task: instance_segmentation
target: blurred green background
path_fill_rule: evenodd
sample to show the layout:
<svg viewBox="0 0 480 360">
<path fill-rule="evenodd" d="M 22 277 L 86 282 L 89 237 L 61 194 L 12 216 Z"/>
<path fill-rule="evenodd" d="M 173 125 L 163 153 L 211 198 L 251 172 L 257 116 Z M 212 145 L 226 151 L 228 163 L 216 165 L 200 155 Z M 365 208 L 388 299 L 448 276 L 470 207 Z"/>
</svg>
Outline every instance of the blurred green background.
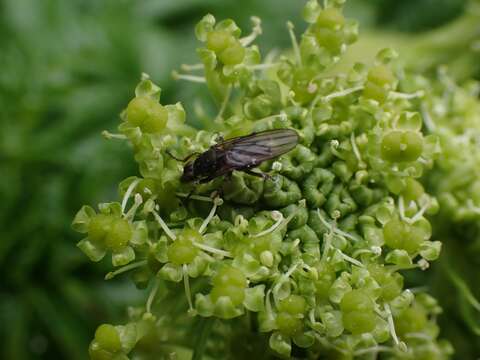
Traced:
<svg viewBox="0 0 480 360">
<path fill-rule="evenodd" d="M 298 0 L 63 0 L 0 0 L 0 340 L 0 359 L 86 359 L 88 344 L 97 325 L 103 322 L 120 322 L 125 315 L 125 306 L 140 301 L 144 295 L 120 278 L 110 282 L 102 280 L 110 265 L 108 261 L 94 265 L 74 246 L 79 237 L 70 228 L 71 219 L 80 206 L 116 199 L 116 184 L 125 177 L 137 173 L 130 152 L 124 143 L 104 140 L 100 134 L 103 129 L 115 130 L 119 113 L 133 95 L 133 90 L 142 72 L 148 73 L 162 88 L 162 103 L 183 102 L 191 114 L 193 97 L 206 97 L 201 86 L 173 82 L 169 73 L 183 63 L 196 63 L 193 26 L 207 11 L 219 18 L 232 17 L 245 29 L 250 29 L 249 16 L 256 15 L 263 19 L 264 34 L 259 41 L 263 51 L 289 46 L 284 23 L 289 19 L 302 28 L 300 13 L 304 2 Z M 351 0 L 347 8 L 347 15 L 359 19 L 376 46 L 380 41 L 376 36 L 388 31 L 387 43 L 396 38 L 400 48 L 463 15 L 466 0 Z M 443 55 L 442 62 L 460 55 L 447 49 L 437 49 Z M 478 65 L 473 64 L 464 76 L 478 75 Z"/>
</svg>

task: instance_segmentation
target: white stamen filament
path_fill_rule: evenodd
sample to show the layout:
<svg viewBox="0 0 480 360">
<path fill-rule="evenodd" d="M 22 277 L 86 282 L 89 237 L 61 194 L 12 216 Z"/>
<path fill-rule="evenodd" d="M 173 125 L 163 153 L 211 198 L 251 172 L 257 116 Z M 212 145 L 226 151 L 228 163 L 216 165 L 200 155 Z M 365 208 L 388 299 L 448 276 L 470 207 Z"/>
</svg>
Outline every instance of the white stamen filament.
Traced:
<svg viewBox="0 0 480 360">
<path fill-rule="evenodd" d="M 103 131 L 102 132 L 102 136 L 103 136 L 107 139 L 114 139 L 125 140 L 127 139 L 126 135 L 122 134 L 114 133 L 112 133 L 106 130 L 105 130 Z"/>
<path fill-rule="evenodd" d="M 290 36 L 294 53 L 297 61 L 297 65 L 302 66 L 302 60 L 300 51 L 296 36 L 294 32 L 294 26 L 292 22 L 288 21 L 287 24 L 288 31 Z"/>
<path fill-rule="evenodd" d="M 423 90 L 419 90 L 413 93 L 408 93 L 394 92 L 390 92 L 389 96 L 393 99 L 406 99 L 406 100 L 423 97 L 425 94 L 425 92 Z"/>
<path fill-rule="evenodd" d="M 141 267 L 147 265 L 147 260 L 143 260 L 137 262 L 131 263 L 116 270 L 112 272 L 107 273 L 105 277 L 105 280 L 109 280 L 120 274 L 136 268 Z"/>
<path fill-rule="evenodd" d="M 413 224 L 419 220 L 420 220 L 421 216 L 422 218 L 425 212 L 428 208 L 430 205 L 430 203 L 427 203 L 422 206 L 422 207 L 412 218 L 408 219 L 406 219 L 409 223 Z"/>
<path fill-rule="evenodd" d="M 384 346 L 380 346 L 378 345 L 373 347 L 361 349 L 355 351 L 354 354 L 355 357 L 363 355 L 372 353 L 387 352 L 395 352 L 393 351 L 395 350 L 390 347 Z"/>
<path fill-rule="evenodd" d="M 218 249 L 207 245 L 196 242 L 192 242 L 192 244 L 196 247 L 200 249 L 211 253 L 220 255 L 224 257 L 233 258 L 233 257 L 230 252 L 223 250 Z"/>
<path fill-rule="evenodd" d="M 258 36 L 262 34 L 261 21 L 260 17 L 253 16 L 252 15 L 251 20 L 253 27 L 251 34 L 239 40 L 241 44 L 241 45 L 245 47 L 250 45 Z"/>
<path fill-rule="evenodd" d="M 194 65 L 186 64 L 182 64 L 181 67 L 182 70 L 185 71 L 189 72 L 190 71 L 202 70 L 204 69 L 204 65 L 200 63 L 198 64 L 192 64 Z"/>
<path fill-rule="evenodd" d="M 167 225 L 163 220 L 154 209 L 152 212 L 155 218 L 162 228 L 163 230 L 169 238 L 170 237 L 174 242 L 176 239 L 176 238 L 175 234 L 171 231 Z"/>
<path fill-rule="evenodd" d="M 159 281 L 160 280 L 156 279 L 153 287 L 148 297 L 146 305 L 146 311 L 147 313 L 151 313 L 151 307 L 155 297 L 158 291 L 159 287 Z"/>
<path fill-rule="evenodd" d="M 401 219 L 401 220 L 406 221 L 405 210 L 404 205 L 404 201 L 403 196 L 400 195 L 398 199 L 399 214 Z"/>
<path fill-rule="evenodd" d="M 188 198 L 200 201 L 209 202 L 213 202 L 213 199 L 209 197 L 197 195 L 191 195 L 183 193 L 176 193 L 176 195 L 180 197 L 187 198 L 188 196 Z"/>
<path fill-rule="evenodd" d="M 274 287 L 273 290 L 274 292 L 278 292 L 278 291 L 284 282 L 288 280 L 289 278 L 297 268 L 300 263 L 297 262 L 289 268 L 289 269 L 286 273 L 282 275 L 277 283 Z"/>
<path fill-rule="evenodd" d="M 268 124 L 270 128 L 273 125 L 272 122 L 275 119 L 279 118 L 281 121 L 286 122 L 288 119 L 287 114 L 283 112 L 279 114 L 273 115 L 260 119 L 257 120 L 257 124 L 259 122 L 264 122 Z"/>
<path fill-rule="evenodd" d="M 266 70 L 275 67 L 279 65 L 279 63 L 266 63 L 262 64 L 259 64 L 255 65 L 247 66 L 247 69 L 252 70 Z"/>
<path fill-rule="evenodd" d="M 336 92 L 330 94 L 324 97 L 323 98 L 324 101 L 327 102 L 335 98 L 342 97 L 358 91 L 363 90 L 364 87 L 362 86 L 356 86 L 358 87 L 354 87 L 343 90 Z"/>
<path fill-rule="evenodd" d="M 361 239 L 355 236 L 343 231 L 339 229 L 335 226 L 333 226 L 326 221 L 321 214 L 319 208 L 317 208 L 317 214 L 319 218 L 323 225 L 329 229 L 330 231 L 349 239 L 353 240 L 354 241 L 360 241 Z"/>
<path fill-rule="evenodd" d="M 224 113 L 227 107 L 231 96 L 232 90 L 232 86 L 229 86 L 225 95 L 218 113 L 215 119 L 215 121 L 220 121 L 220 119 L 222 119 Z"/>
<path fill-rule="evenodd" d="M 433 340 L 431 336 L 425 333 L 407 333 L 403 335 L 405 336 L 403 337 L 413 339 L 419 339 L 428 341 L 432 341 Z"/>
<path fill-rule="evenodd" d="M 223 204 L 223 200 L 218 197 L 216 197 L 213 201 L 213 205 L 211 210 L 209 214 L 202 224 L 199 229 L 199 233 L 202 234 L 206 229 L 209 223 L 215 214 L 217 207 Z"/>
<path fill-rule="evenodd" d="M 426 128 L 431 132 L 435 131 L 436 127 L 425 104 L 422 103 L 421 105 L 421 109 L 422 117 L 424 121 Z"/>
<path fill-rule="evenodd" d="M 136 212 L 139 207 L 143 202 L 143 199 L 141 195 L 137 193 L 134 198 L 134 203 L 127 213 L 125 214 L 125 218 L 128 220 L 130 220 L 134 218 Z"/>
<path fill-rule="evenodd" d="M 345 254 L 339 250 L 341 254 L 342 257 L 347 261 L 359 267 L 364 267 L 366 266 L 359 261 Z"/>
<path fill-rule="evenodd" d="M 270 295 L 272 291 L 271 287 L 267 292 L 265 298 L 265 303 L 266 313 L 270 315 L 272 314 L 272 307 L 270 299 Z"/>
<path fill-rule="evenodd" d="M 350 139 L 351 141 L 352 149 L 356 158 L 357 158 L 359 165 L 361 168 L 365 167 L 365 165 L 361 157 L 361 155 L 357 146 L 356 139 L 355 140 L 355 135 L 352 131 Z"/>
<path fill-rule="evenodd" d="M 273 211 L 272 214 L 272 218 L 277 221 L 271 226 L 271 227 L 252 236 L 254 238 L 260 237 L 272 232 L 281 225 L 284 219 L 284 218 L 281 212 L 277 211 Z"/>
<path fill-rule="evenodd" d="M 121 209 L 123 214 L 125 211 L 126 205 L 129 198 L 131 194 L 134 190 L 140 181 L 140 179 L 136 179 L 130 184 L 126 191 L 122 200 Z"/>
<path fill-rule="evenodd" d="M 381 247 L 379 246 L 373 246 L 369 249 L 359 249 L 354 252 L 353 252 L 352 256 L 353 258 L 357 258 L 359 255 L 367 253 L 376 255 L 377 256 L 381 255 L 382 251 Z"/>
<path fill-rule="evenodd" d="M 406 347 L 405 343 L 399 341 L 395 329 L 393 317 L 392 313 L 388 304 L 385 303 L 384 306 L 385 311 L 387 315 L 387 320 L 389 328 L 390 333 L 395 344 L 397 346 L 402 349 Z"/>
<path fill-rule="evenodd" d="M 182 268 L 184 284 L 185 292 L 187 299 L 187 300 L 189 307 L 189 311 L 192 312 L 194 311 L 193 305 L 191 297 L 190 285 L 189 282 L 188 269 L 187 264 L 183 264 Z"/>
<path fill-rule="evenodd" d="M 340 145 L 339 141 L 335 139 L 334 139 L 330 141 L 330 147 L 332 154 L 341 159 L 344 160 L 345 156 L 343 155 L 337 150 Z"/>
<path fill-rule="evenodd" d="M 206 79 L 205 77 L 192 75 L 186 74 L 181 74 L 176 71 L 173 71 L 172 74 L 172 78 L 173 76 L 174 80 L 183 80 L 192 82 L 197 83 L 206 83 Z"/>
</svg>

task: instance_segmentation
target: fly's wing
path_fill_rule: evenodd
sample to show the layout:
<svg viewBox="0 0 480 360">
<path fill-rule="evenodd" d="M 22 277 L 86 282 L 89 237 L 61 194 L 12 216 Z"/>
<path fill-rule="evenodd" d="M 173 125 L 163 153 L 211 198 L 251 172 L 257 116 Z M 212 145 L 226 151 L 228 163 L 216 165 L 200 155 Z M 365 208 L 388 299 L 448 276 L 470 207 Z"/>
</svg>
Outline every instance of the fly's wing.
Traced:
<svg viewBox="0 0 480 360">
<path fill-rule="evenodd" d="M 225 166 L 229 166 L 233 169 L 249 168 L 257 166 L 262 162 L 277 157 L 290 151 L 298 144 L 299 138 L 296 130 L 286 129 L 277 129 L 257 133 L 225 141 L 217 146 L 221 148 L 225 151 Z"/>
</svg>

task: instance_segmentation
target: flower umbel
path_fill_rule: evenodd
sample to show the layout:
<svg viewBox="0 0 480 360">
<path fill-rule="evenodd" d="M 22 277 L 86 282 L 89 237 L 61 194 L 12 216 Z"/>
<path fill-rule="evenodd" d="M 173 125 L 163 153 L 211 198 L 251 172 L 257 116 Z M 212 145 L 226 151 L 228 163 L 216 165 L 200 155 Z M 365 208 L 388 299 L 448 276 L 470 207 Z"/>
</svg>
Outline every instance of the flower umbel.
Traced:
<svg viewBox="0 0 480 360">
<path fill-rule="evenodd" d="M 397 359 L 425 358 L 446 359 L 451 352 L 449 346 L 437 340 L 436 307 L 427 305 L 424 296 L 404 289 L 402 270 L 425 268 L 440 255 L 440 242 L 431 241 L 432 231 L 427 215 L 437 212 L 437 200 L 426 192 L 419 180 L 439 155 L 438 137 L 423 128 L 418 105 L 424 93 L 416 92 L 400 93 L 398 68 L 393 51 L 380 51 L 373 66 L 355 64 L 344 72 L 335 68 L 346 48 L 357 39 L 358 25 L 343 16 L 342 1 L 326 1 L 322 4 L 309 0 L 303 13 L 309 27 L 299 38 L 290 23 L 286 35 L 292 39 L 293 56 L 280 55 L 263 63 L 255 38 L 262 33 L 259 20 L 254 17 L 252 34 L 243 37 L 234 20 L 217 21 L 211 14 L 204 17 L 194 30 L 202 46 L 197 50 L 201 63 L 181 68 L 196 75 L 176 73 L 177 78 L 206 85 L 218 103 L 218 112 L 210 115 L 209 130 L 196 130 L 186 124 L 182 104 L 160 105 L 160 89 L 145 74 L 121 117 L 120 137 L 131 143 L 141 176 L 128 178 L 120 184 L 121 203 L 100 204 L 98 214 L 89 206 L 81 208 L 74 221 L 74 229 L 87 235 L 77 246 L 95 262 L 111 251 L 113 267 L 121 266 L 108 277 L 130 271 L 138 288 L 151 287 L 145 307 L 130 311 L 130 323 L 123 328 L 101 325 L 90 348 L 92 358 L 125 358 L 137 341 L 151 332 L 162 338 L 163 351 L 189 344 L 185 323 L 200 329 L 193 353 L 216 351 L 207 346 L 209 332 L 220 332 L 213 342 L 233 359 L 237 354 L 227 346 L 235 339 L 265 332 L 264 342 L 284 358 L 300 351 L 307 357 L 349 358 L 384 352 Z M 240 171 L 197 186 L 180 182 L 183 165 L 169 155 L 170 151 L 183 156 L 208 150 L 220 133 L 228 138 L 274 128 L 294 128 L 300 136 L 300 143 L 293 151 L 261 165 L 261 170 L 270 174 L 265 180 Z M 135 340 L 127 345 L 122 330 L 135 325 Z M 207 322 L 216 318 L 229 321 Z"/>
</svg>

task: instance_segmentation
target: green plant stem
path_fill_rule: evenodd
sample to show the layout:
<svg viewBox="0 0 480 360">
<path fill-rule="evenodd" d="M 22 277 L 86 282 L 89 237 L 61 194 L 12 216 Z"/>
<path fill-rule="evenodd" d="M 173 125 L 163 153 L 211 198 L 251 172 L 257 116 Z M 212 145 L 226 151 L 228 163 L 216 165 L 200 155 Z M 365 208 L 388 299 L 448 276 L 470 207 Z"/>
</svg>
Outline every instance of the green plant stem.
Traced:
<svg viewBox="0 0 480 360">
<path fill-rule="evenodd" d="M 198 335 L 195 341 L 194 345 L 194 349 L 192 357 L 192 360 L 200 360 L 203 358 L 203 354 L 205 349 L 206 343 L 210 335 L 213 324 L 215 320 L 212 318 L 206 318 L 202 319 L 199 325 Z"/>
</svg>

